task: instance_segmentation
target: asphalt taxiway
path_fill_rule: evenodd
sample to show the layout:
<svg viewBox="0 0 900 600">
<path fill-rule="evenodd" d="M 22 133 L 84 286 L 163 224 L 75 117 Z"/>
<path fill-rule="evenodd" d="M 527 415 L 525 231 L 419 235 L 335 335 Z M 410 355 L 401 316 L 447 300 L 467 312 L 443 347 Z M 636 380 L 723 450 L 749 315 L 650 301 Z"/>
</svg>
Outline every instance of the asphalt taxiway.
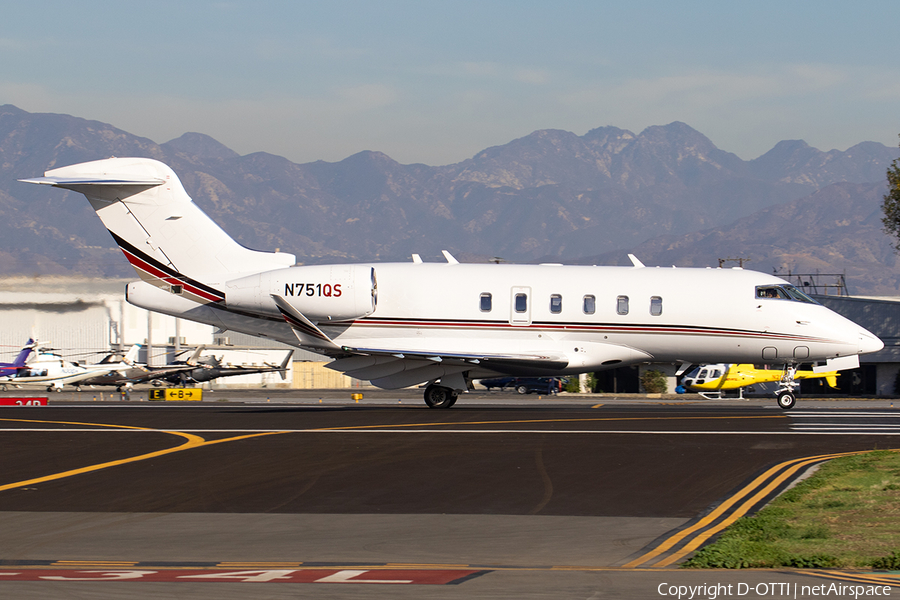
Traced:
<svg viewBox="0 0 900 600">
<path fill-rule="evenodd" d="M 737 517 L 758 508 L 809 467 L 840 453 L 900 447 L 900 409 L 895 414 L 888 401 L 802 401 L 794 411 L 780 411 L 769 399 L 715 402 L 665 398 L 548 397 L 484 394 L 464 398 L 451 410 L 427 410 L 417 392 L 366 394 L 360 403 L 344 392 L 259 391 L 208 394 L 202 403 L 147 403 L 135 392 L 129 402 L 87 399 L 84 394 L 52 394 L 50 407 L 0 407 L 0 593 L 12 597 L 51 597 L 58 591 L 116 597 L 125 586 L 132 597 L 244 597 L 251 585 L 254 598 L 309 597 L 659 597 L 658 583 L 710 579 L 711 575 L 669 570 Z M 388 574 L 407 569 L 390 581 L 417 581 L 412 573 L 450 570 L 462 574 L 449 585 L 377 584 L 372 573 Z M 153 583 L 152 576 L 205 569 L 206 579 Z M 3 581 L 4 573 L 42 573 L 63 569 L 38 581 Z M 258 572 L 271 574 L 270 582 L 232 575 L 216 580 L 216 574 Z M 312 568 L 324 583 L 287 582 Z M 127 581 L 107 581 L 121 572 L 142 573 Z M 100 582 L 70 581 L 58 577 L 84 578 L 90 570 Z M 792 573 L 784 581 L 812 576 Z"/>
</svg>

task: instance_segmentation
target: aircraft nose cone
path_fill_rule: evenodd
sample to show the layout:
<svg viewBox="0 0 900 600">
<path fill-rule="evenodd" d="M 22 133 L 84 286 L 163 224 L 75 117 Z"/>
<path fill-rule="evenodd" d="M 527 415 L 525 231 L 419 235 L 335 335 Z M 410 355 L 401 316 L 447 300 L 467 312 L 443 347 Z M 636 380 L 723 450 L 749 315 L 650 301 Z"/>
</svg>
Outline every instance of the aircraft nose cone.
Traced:
<svg viewBox="0 0 900 600">
<path fill-rule="evenodd" d="M 880 351 L 884 347 L 884 343 L 876 336 L 870 332 L 864 329 L 860 329 L 859 334 L 859 353 L 862 354 Z"/>
</svg>

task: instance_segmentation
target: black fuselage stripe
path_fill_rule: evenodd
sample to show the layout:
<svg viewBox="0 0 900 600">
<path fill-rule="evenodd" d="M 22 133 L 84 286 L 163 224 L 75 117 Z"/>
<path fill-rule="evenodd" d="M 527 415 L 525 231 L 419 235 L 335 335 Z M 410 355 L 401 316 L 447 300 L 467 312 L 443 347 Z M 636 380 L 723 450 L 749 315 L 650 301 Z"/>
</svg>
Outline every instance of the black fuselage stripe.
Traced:
<svg viewBox="0 0 900 600">
<path fill-rule="evenodd" d="M 194 287 L 207 293 L 221 301 L 225 299 L 225 295 L 218 290 L 184 275 L 170 267 L 141 251 L 111 230 L 110 233 L 120 248 L 124 251 L 157 270 L 187 285 Z"/>
</svg>

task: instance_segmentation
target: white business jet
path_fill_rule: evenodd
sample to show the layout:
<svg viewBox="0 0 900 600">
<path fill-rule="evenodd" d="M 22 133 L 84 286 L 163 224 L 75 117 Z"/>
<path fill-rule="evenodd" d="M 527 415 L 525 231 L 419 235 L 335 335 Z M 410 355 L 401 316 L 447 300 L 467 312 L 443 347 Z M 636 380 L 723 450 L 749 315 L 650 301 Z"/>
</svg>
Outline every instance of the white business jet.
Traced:
<svg viewBox="0 0 900 600">
<path fill-rule="evenodd" d="M 877 336 L 822 306 L 780 278 L 743 269 L 648 268 L 632 257 L 633 267 L 490 264 L 461 264 L 445 251 L 446 263 L 425 263 L 415 254 L 411 263 L 390 263 L 296 266 L 293 254 L 250 250 L 238 244 L 193 203 L 173 170 L 158 161 L 142 158 L 113 158 L 54 169 L 28 181 L 83 192 L 143 281 L 127 285 L 127 301 L 145 309 L 284 342 L 335 358 L 329 367 L 388 390 L 426 383 L 425 401 L 431 408 L 451 407 L 474 379 L 503 375 L 568 375 L 639 363 L 701 364 L 710 362 L 787 364 L 827 361 L 829 370 L 857 367 L 858 355 L 883 348 Z M 789 376 L 776 398 L 783 409 L 794 406 L 793 381 Z"/>
</svg>

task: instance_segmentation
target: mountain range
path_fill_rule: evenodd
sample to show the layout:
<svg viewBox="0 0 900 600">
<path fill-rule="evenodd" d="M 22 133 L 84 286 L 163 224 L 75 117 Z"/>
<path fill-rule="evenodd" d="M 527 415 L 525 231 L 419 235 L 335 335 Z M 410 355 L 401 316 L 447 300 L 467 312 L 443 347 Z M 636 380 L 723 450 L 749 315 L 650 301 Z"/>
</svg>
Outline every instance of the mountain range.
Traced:
<svg viewBox="0 0 900 600">
<path fill-rule="evenodd" d="M 0 110 L 0 274 L 74 274 L 129 277 L 133 273 L 82 196 L 16 182 L 55 167 L 113 156 L 143 156 L 169 163 L 197 204 L 247 247 L 294 252 L 301 263 L 407 260 L 412 252 L 437 261 L 444 248 L 463 261 L 570 262 L 585 264 L 628 264 L 627 253 L 634 252 L 646 265 L 716 266 L 719 258 L 744 257 L 750 268 L 772 272 L 845 273 L 853 294 L 896 294 L 900 288 L 900 271 L 889 238 L 881 232 L 880 207 L 887 169 L 900 152 L 877 142 L 863 142 L 843 151 L 822 152 L 801 141 L 782 141 L 758 158 L 748 161 L 718 148 L 701 133 L 681 122 L 649 127 L 638 134 L 607 125 L 581 135 L 559 130 L 540 130 L 450 166 L 402 165 L 378 151 L 362 151 L 341 161 L 300 164 L 263 152 L 241 156 L 205 134 L 189 133 L 161 145 L 106 124 L 61 114 L 30 113 L 6 104 Z"/>
</svg>

